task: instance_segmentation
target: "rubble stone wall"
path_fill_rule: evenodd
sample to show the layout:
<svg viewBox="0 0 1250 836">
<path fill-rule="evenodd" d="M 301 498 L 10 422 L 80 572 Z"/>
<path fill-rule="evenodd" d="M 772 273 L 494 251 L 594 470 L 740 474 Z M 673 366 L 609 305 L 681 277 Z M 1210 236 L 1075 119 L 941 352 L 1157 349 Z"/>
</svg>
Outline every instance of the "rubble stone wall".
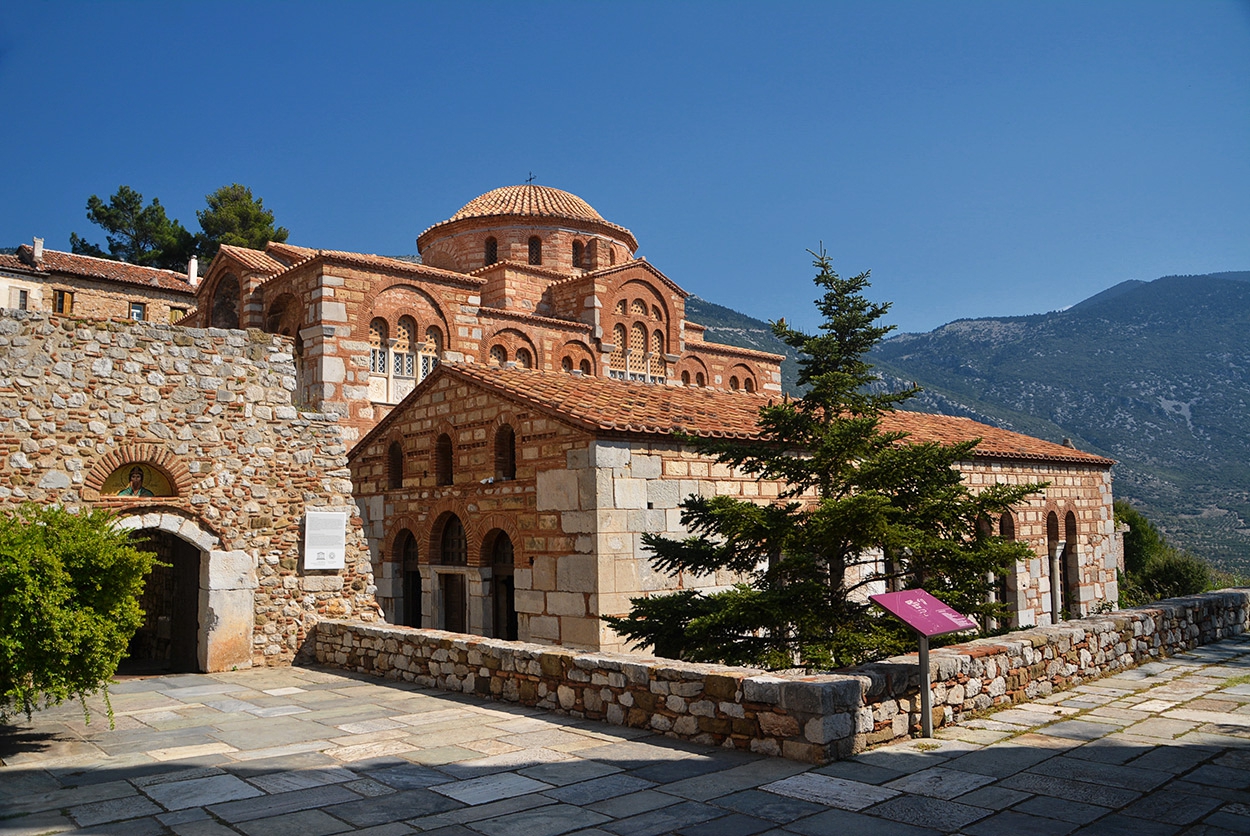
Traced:
<svg viewBox="0 0 1250 836">
<path fill-rule="evenodd" d="M 313 640 L 317 662 L 338 668 L 532 706 L 580 717 L 653 730 L 680 739 L 819 763 L 845 757 L 871 745 L 914 734 L 920 727 L 916 655 L 895 658 L 834 674 L 792 677 L 752 670 L 619 654 L 591 653 L 435 631 L 342 621 L 319 623 Z M 1115 671 L 1246 631 L 1250 626 L 1250 589 L 1235 589 L 1161 602 L 1156 605 L 934 649 L 930 659 L 935 726 L 955 722 L 974 711 L 1044 695 Z"/>
<path fill-rule="evenodd" d="M 200 664 L 203 669 L 292 662 L 318 619 L 346 617 L 367 621 L 378 616 L 368 552 L 346 465 L 346 446 L 334 417 L 298 411 L 292 403 L 295 368 L 290 339 L 254 331 L 174 328 L 166 325 L 9 311 L 0 314 L 0 511 L 27 502 L 63 505 L 71 510 L 104 508 L 116 513 L 127 528 L 173 535 L 200 548 Z M 307 509 L 348 512 L 346 569 L 305 571 L 302 561 L 302 520 Z M 118 496 L 117 474 L 137 465 L 164 478 L 160 496 Z"/>
</svg>

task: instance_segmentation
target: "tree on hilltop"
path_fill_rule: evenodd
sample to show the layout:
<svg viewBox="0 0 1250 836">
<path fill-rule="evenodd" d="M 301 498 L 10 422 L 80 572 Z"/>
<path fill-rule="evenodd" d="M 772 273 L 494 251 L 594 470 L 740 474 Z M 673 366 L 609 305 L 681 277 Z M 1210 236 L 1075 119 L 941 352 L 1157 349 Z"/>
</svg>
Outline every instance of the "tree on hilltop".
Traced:
<svg viewBox="0 0 1250 836">
<path fill-rule="evenodd" d="M 136 265 L 175 270 L 185 269 L 187 262 L 196 249 L 195 237 L 176 220 L 170 219 L 157 198 L 144 207 L 142 194 L 122 184 L 106 204 L 98 195 L 91 195 L 87 203 L 87 219 L 105 230 L 108 247 L 108 252 L 74 233 L 70 235 L 72 253 L 123 261 Z"/>
<path fill-rule="evenodd" d="M 77 254 L 119 260 L 138 265 L 180 271 L 184 271 L 191 256 L 198 256 L 207 265 L 223 243 L 262 250 L 269 241 L 284 242 L 290 233 L 285 227 L 275 227 L 274 213 L 264 208 L 262 198 L 254 198 L 250 188 L 237 183 L 218 189 L 206 196 L 207 208 L 196 212 L 202 232 L 193 235 L 178 220 L 168 218 L 158 198 L 145 207 L 142 194 L 123 184 L 106 204 L 98 195 L 91 195 L 87 204 L 87 218 L 106 231 L 108 251 L 71 232 L 71 251 Z"/>
<path fill-rule="evenodd" d="M 250 188 L 234 182 L 234 184 L 222 187 L 206 196 L 207 209 L 196 212 L 203 232 L 197 236 L 198 253 L 206 260 L 212 260 L 222 243 L 262 250 L 270 241 L 285 242 L 290 232 L 284 227 L 275 227 L 274 213 L 264 208 L 262 198 L 254 198 Z"/>
<path fill-rule="evenodd" d="M 678 540 L 655 535 L 642 535 L 656 567 L 671 575 L 711 576 L 720 569 L 735 572 L 744 580 L 728 590 L 710 593 L 686 590 L 632 600 L 629 614 L 605 619 L 634 645 L 651 645 L 661 656 L 773 668 L 830 668 L 898 652 L 909 635 L 893 621 L 873 613 L 865 599 L 868 584 L 884 582 L 892 588 L 925 588 L 962 612 L 983 618 L 1005 618 L 1005 605 L 987 602 L 994 578 L 1015 561 L 1033 556 L 1027 545 L 993 536 L 979 521 L 1004 513 L 1043 485 L 995 485 L 973 494 L 955 466 L 971 457 L 977 441 L 951 445 L 909 442 L 905 434 L 882 431 L 881 418 L 916 392 L 880 393 L 868 390 L 877 377 L 863 357 L 893 329 L 878 323 L 890 306 L 867 301 L 868 273 L 841 279 L 823 251 L 814 254 L 815 282 L 825 293 L 815 302 L 824 319 L 818 335 L 809 335 L 780 321 L 772 326 L 778 337 L 801 352 L 799 384 L 809 388 L 802 398 L 761 407 L 758 438 L 748 442 L 691 438 L 696 449 L 757 478 L 782 481 L 786 486 L 776 503 L 762 504 L 721 496 L 687 498 L 682 505 L 682 522 L 691 536 Z"/>
</svg>

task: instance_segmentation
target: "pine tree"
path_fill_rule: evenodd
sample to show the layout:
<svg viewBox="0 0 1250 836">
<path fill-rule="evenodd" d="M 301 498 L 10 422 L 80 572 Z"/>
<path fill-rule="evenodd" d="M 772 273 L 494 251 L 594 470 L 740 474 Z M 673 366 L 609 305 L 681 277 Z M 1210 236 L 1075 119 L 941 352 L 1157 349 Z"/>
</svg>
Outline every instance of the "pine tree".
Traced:
<svg viewBox="0 0 1250 836">
<path fill-rule="evenodd" d="M 71 232 L 71 251 L 78 254 L 124 261 L 136 265 L 183 271 L 196 246 L 194 236 L 175 219 L 169 219 L 159 200 L 154 198 L 145 208 L 142 194 L 122 184 L 107 204 L 97 195 L 91 195 L 87 204 L 87 219 L 105 230 L 109 252 Z"/>
<path fill-rule="evenodd" d="M 985 522 L 1044 486 L 992 486 L 974 494 L 963 482 L 956 464 L 970 459 L 977 442 L 948 445 L 910 442 L 903 433 L 882 431 L 881 418 L 916 392 L 882 393 L 872 386 L 878 379 L 864 356 L 893 329 L 880 323 L 890 306 L 867 301 L 868 273 L 841 279 L 823 250 L 814 254 L 815 282 L 825 293 L 815 302 L 824 320 L 818 335 L 808 335 L 780 321 L 773 326 L 778 337 L 801 352 L 799 384 L 808 388 L 803 398 L 772 403 L 760 410 L 758 439 L 750 442 L 689 438 L 696 449 L 757 478 L 780 481 L 786 486 L 775 504 L 759 504 L 727 497 L 689 497 L 682 504 L 682 522 L 691 536 L 680 540 L 644 534 L 654 564 L 665 573 L 708 576 L 721 569 L 738 573 L 744 580 L 730 589 L 708 594 L 689 590 L 633 600 L 630 614 L 605 620 L 635 645 L 651 645 L 659 655 L 690 660 L 780 668 L 830 668 L 898 652 L 907 636 L 896 624 L 873 613 L 866 600 L 868 584 L 883 581 L 896 588 L 925 588 L 962 612 L 984 619 L 1005 617 L 1004 605 L 987 603 L 993 580 L 1015 560 L 1033 556 L 1027 545 L 994 537 Z"/>
<path fill-rule="evenodd" d="M 222 187 L 206 196 L 207 208 L 196 212 L 203 232 L 197 236 L 200 255 L 210 261 L 223 243 L 262 250 L 271 241 L 286 242 L 289 232 L 285 227 L 275 227 L 274 213 L 264 208 L 263 199 L 253 197 L 251 188 L 236 183 Z"/>
</svg>

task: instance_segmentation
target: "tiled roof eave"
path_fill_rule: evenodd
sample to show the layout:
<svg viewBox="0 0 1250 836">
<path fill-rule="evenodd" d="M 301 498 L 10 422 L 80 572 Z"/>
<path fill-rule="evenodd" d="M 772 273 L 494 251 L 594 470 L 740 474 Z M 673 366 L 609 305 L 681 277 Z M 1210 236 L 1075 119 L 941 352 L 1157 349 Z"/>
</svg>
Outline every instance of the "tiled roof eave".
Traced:
<svg viewBox="0 0 1250 836">
<path fill-rule="evenodd" d="M 591 325 L 582 322 L 519 312 L 506 309 L 479 306 L 478 311 L 478 319 L 503 318 L 520 322 L 532 322 L 584 333 L 590 333 L 593 329 Z"/>
<path fill-rule="evenodd" d="M 780 363 L 785 359 L 785 355 L 778 354 L 716 342 L 705 341 L 696 341 L 691 344 L 687 345 L 687 351 L 692 352 L 707 350 L 711 353 L 721 354 L 744 355 L 760 358 Z"/>
</svg>

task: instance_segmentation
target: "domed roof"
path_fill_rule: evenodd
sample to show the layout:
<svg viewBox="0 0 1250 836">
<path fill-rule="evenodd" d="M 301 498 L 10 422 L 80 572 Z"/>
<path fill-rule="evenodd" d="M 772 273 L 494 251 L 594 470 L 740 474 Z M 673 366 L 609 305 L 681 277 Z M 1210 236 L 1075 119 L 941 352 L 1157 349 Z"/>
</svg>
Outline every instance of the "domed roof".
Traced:
<svg viewBox="0 0 1250 836">
<path fill-rule="evenodd" d="M 555 188 L 530 184 L 498 188 L 479 196 L 465 205 L 449 219 L 453 221 L 465 218 L 500 215 L 512 215 L 551 217 L 604 222 L 602 216 L 581 198 L 571 193 Z"/>
<path fill-rule="evenodd" d="M 423 231 L 417 238 L 418 252 L 423 251 L 429 243 L 465 224 L 477 224 L 481 218 L 500 218 L 513 219 L 507 225 L 526 226 L 539 219 L 570 222 L 574 228 L 590 230 L 624 243 L 632 254 L 637 248 L 637 242 L 630 230 L 606 220 L 584 200 L 576 195 L 556 188 L 532 184 L 523 184 L 494 189 L 470 201 L 448 219 L 435 224 Z"/>
</svg>

